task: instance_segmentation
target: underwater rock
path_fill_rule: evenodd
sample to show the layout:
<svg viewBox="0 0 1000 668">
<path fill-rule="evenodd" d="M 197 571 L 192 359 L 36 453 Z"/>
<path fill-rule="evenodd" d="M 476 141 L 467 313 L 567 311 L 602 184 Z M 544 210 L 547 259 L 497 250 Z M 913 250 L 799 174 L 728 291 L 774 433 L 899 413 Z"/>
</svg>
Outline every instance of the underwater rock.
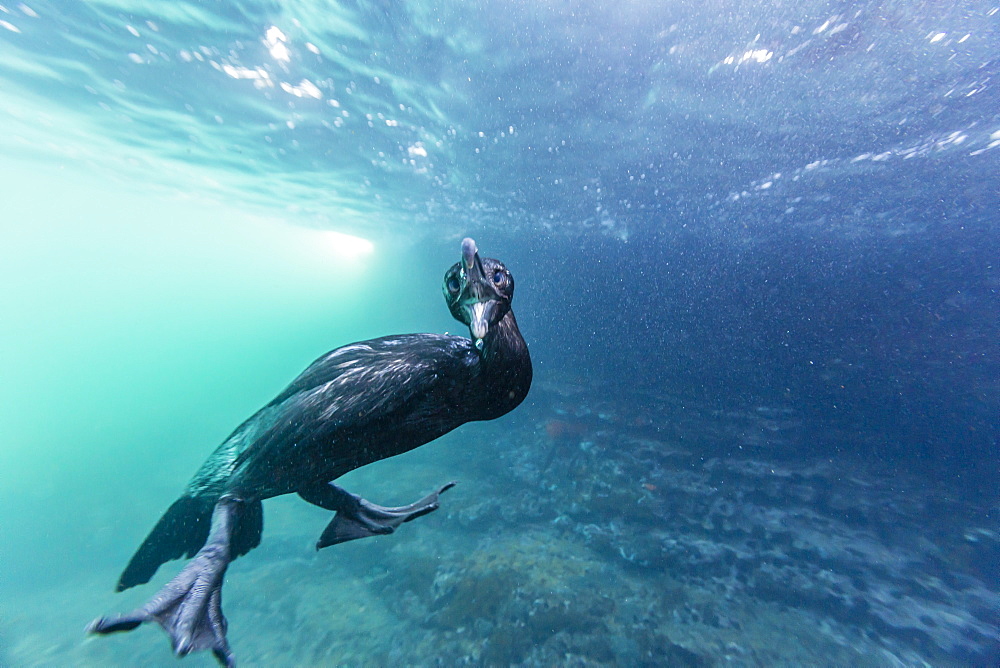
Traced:
<svg viewBox="0 0 1000 668">
<path fill-rule="evenodd" d="M 527 420 L 478 427 L 476 457 L 450 457 L 461 482 L 454 500 L 419 531 L 347 544 L 337 560 L 310 556 L 308 566 L 285 558 L 315 537 L 306 520 L 285 523 L 250 559 L 237 561 L 232 610 L 240 646 L 270 665 L 766 666 L 779 665 L 1000 665 L 1000 598 L 997 581 L 1000 528 L 997 522 L 931 482 L 864 458 L 832 460 L 773 448 L 739 449 L 751 420 L 778 419 L 753 407 L 727 412 L 664 396 L 641 399 L 664 410 L 649 426 L 596 417 L 604 408 L 594 389 L 547 393 L 543 382 Z M 49 665 L 156 663 L 166 655 L 159 643 L 117 654 L 115 644 L 50 645 L 43 656 Z M 592 411 L 583 419 L 590 447 L 564 447 L 546 464 L 553 443 L 546 422 L 570 419 L 553 407 L 558 403 Z M 17 645 L 4 665 L 32 665 L 30 650 Z M 682 441 L 668 423 L 676 417 L 685 423 Z M 267 623 L 273 631 L 265 636 L 251 631 Z M 465 442 L 441 445 L 464 453 Z M 38 601 L 48 609 L 58 601 Z"/>
<path fill-rule="evenodd" d="M 601 558 L 637 575 L 667 573 L 681 580 L 689 592 L 723 589 L 727 596 L 780 604 L 820 620 L 833 618 L 857 628 L 878 628 L 884 648 L 899 655 L 985 657 L 996 637 L 1000 596 L 982 576 L 990 570 L 971 554 L 991 555 L 997 544 L 990 533 L 976 533 L 956 550 L 954 537 L 928 531 L 927 517 L 936 493 L 919 480 L 863 462 L 763 456 L 761 452 L 715 448 L 704 453 L 649 437 L 647 429 L 610 420 L 600 428 L 604 444 L 598 452 L 573 452 L 544 463 L 544 446 L 507 454 L 509 475 L 524 484 L 531 501 L 516 500 L 517 507 L 534 506 L 541 517 L 552 508 L 552 525 L 565 537 L 575 537 Z M 728 416 L 726 425 L 714 424 L 715 433 L 743 445 L 749 426 L 763 433 L 790 432 L 801 426 L 790 408 L 760 406 Z M 740 623 L 720 602 L 714 614 L 698 617 L 697 624 L 713 618 L 721 626 Z M 962 571 L 949 578 L 937 577 L 945 554 Z M 561 428 L 546 429 L 545 438 L 565 437 Z M 563 420 L 566 413 L 560 408 L 551 420 Z M 721 418 L 718 412 L 704 411 L 716 423 Z M 586 405 L 586 398 L 574 395 L 577 406 Z"/>
</svg>

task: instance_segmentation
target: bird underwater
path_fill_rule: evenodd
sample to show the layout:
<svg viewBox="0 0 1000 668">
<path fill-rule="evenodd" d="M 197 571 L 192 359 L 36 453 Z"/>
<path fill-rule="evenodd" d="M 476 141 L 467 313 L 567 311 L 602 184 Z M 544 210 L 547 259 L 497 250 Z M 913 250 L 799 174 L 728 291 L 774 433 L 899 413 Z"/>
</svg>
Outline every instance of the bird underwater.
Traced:
<svg viewBox="0 0 1000 668">
<path fill-rule="evenodd" d="M 364 537 L 391 533 L 401 524 L 438 509 L 440 494 L 456 484 L 451 481 L 411 505 L 390 508 L 378 506 L 331 482 L 347 472 L 421 446 L 468 422 L 493 419 L 510 412 L 525 399 L 532 381 L 532 368 L 528 350 L 511 309 L 515 281 L 502 261 L 480 257 L 474 240 L 467 238 L 462 241 L 462 258 L 445 273 L 443 291 L 452 316 L 469 327 L 471 338 L 444 334 L 410 334 L 377 338 L 340 347 L 318 358 L 275 398 L 244 422 L 211 454 L 134 554 L 118 581 L 117 592 L 149 581 L 162 563 L 185 556 L 194 558 L 143 606 L 126 614 L 97 618 L 87 628 L 87 633 L 104 634 L 130 630 L 154 620 L 168 633 L 176 656 L 209 649 L 223 666 L 236 665 L 226 636 L 227 622 L 221 609 L 221 587 L 228 564 L 259 545 L 263 526 L 262 500 L 290 493 L 336 514 L 315 544 L 317 549 Z"/>
</svg>

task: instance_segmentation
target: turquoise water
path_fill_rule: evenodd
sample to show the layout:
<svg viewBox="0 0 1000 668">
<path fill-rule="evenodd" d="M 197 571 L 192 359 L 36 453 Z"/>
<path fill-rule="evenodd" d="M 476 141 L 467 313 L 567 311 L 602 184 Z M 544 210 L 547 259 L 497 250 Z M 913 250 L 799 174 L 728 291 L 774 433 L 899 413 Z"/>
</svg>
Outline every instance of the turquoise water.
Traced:
<svg viewBox="0 0 1000 668">
<path fill-rule="evenodd" d="M 211 450 L 318 355 L 342 344 L 391 333 L 460 331 L 441 300 L 441 278 L 468 234 L 518 279 L 514 309 L 535 359 L 536 383 L 524 406 L 494 423 L 467 425 L 436 443 L 345 476 L 343 485 L 383 505 L 409 502 L 450 478 L 461 481 L 438 512 L 389 536 L 313 551 L 328 514 L 288 496 L 267 502 L 263 545 L 230 567 L 224 599 L 234 653 L 244 665 L 916 665 L 995 664 L 1000 654 L 1000 528 L 997 518 L 1000 274 L 998 268 L 1000 11 L 989 2 L 879 3 L 407 2 L 246 2 L 101 0 L 0 4 L 0 595 L 0 666 L 175 665 L 159 628 L 88 640 L 82 630 L 93 617 L 138 606 L 181 567 L 167 563 L 152 584 L 115 595 L 111 589 L 132 552 Z"/>
</svg>

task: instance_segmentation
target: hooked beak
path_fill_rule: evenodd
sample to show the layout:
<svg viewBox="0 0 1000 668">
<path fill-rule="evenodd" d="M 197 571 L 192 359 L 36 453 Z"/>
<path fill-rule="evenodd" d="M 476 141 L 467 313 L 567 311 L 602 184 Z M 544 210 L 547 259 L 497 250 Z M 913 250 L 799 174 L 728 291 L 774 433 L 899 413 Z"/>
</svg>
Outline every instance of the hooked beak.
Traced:
<svg viewBox="0 0 1000 668">
<path fill-rule="evenodd" d="M 470 238 L 464 238 L 462 244 L 462 251 L 463 265 L 467 273 L 477 267 L 481 276 L 483 272 L 481 261 L 478 255 L 478 249 L 474 240 Z"/>
<path fill-rule="evenodd" d="M 470 238 L 465 238 L 462 243 L 462 262 L 466 277 L 465 293 L 462 299 L 462 306 L 468 311 L 470 323 L 470 332 L 475 339 L 483 339 L 486 335 L 497 307 L 494 288 L 485 275 L 475 242 Z"/>
</svg>

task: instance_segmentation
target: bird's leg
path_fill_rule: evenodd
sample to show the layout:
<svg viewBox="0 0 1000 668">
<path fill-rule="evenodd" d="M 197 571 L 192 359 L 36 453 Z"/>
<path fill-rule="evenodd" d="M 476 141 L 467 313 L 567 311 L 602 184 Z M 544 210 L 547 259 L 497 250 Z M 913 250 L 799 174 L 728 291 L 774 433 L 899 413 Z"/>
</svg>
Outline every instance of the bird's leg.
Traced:
<svg viewBox="0 0 1000 668">
<path fill-rule="evenodd" d="M 454 486 L 456 482 L 449 482 L 420 500 L 407 506 L 397 507 L 384 507 L 376 505 L 330 482 L 298 491 L 304 500 L 328 510 L 336 511 L 334 518 L 326 528 L 317 543 L 317 549 L 365 537 L 392 533 L 399 525 L 439 509 L 438 496 Z"/>
<path fill-rule="evenodd" d="M 230 545 L 233 528 L 238 523 L 243 503 L 232 497 L 223 497 L 216 504 L 213 512 L 209 537 L 204 545 L 182 571 L 168 583 L 142 607 L 130 613 L 96 619 L 87 628 L 88 633 L 106 634 L 131 630 L 148 621 L 157 621 L 170 636 L 173 649 L 177 656 L 183 656 L 195 651 L 210 649 L 223 666 L 234 666 L 234 661 L 226 638 L 227 622 L 221 610 L 221 589 L 224 574 L 230 561 Z"/>
</svg>

